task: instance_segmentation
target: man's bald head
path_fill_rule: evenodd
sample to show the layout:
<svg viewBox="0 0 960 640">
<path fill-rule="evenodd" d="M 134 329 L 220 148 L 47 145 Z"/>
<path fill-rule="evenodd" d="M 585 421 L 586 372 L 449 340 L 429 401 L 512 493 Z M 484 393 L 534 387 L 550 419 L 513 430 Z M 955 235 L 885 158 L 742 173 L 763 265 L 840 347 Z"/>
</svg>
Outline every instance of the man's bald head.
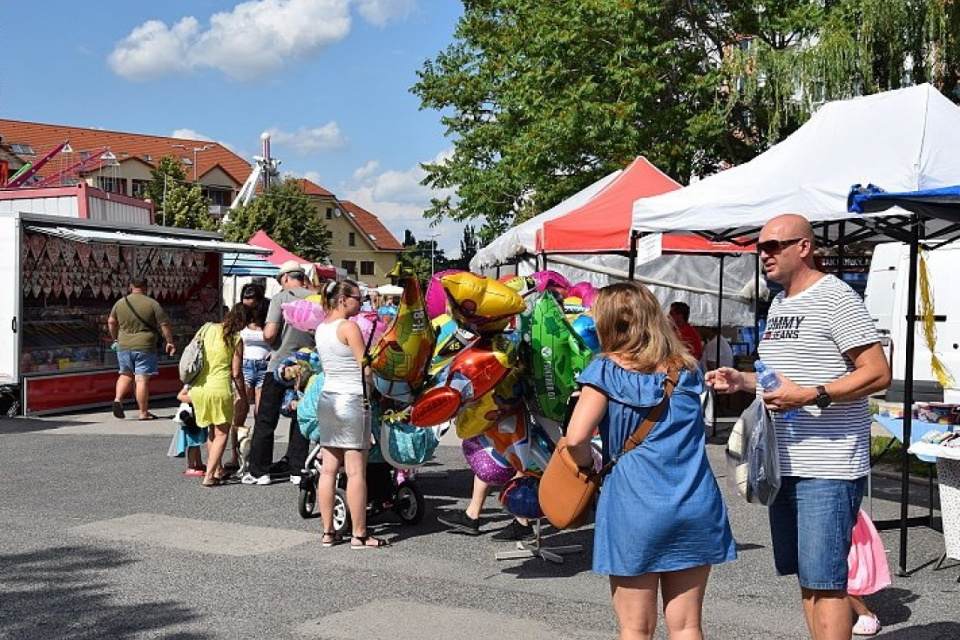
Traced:
<svg viewBox="0 0 960 640">
<path fill-rule="evenodd" d="M 806 218 L 798 214 L 782 214 L 771 219 L 764 226 L 760 234 L 762 239 L 765 232 L 769 232 L 770 236 L 782 239 L 791 238 L 803 238 L 809 240 L 812 244 L 816 242 L 811 223 Z"/>
</svg>

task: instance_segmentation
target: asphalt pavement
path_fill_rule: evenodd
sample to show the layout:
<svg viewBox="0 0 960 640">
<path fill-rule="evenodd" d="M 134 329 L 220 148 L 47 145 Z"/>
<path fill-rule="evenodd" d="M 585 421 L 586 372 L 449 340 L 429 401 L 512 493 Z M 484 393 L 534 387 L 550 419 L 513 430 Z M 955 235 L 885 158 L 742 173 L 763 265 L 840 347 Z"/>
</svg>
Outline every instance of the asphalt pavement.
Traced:
<svg viewBox="0 0 960 640">
<path fill-rule="evenodd" d="M 321 548 L 319 520 L 302 520 L 297 513 L 298 490 L 293 485 L 200 487 L 199 479 L 183 476 L 184 460 L 165 456 L 173 432 L 172 407 L 154 410 L 165 419 L 153 422 L 119 421 L 107 412 L 0 420 L 0 638 L 12 640 L 124 638 L 228 639 L 267 638 L 368 640 L 487 639 L 504 636 L 534 640 L 615 638 L 616 630 L 606 578 L 590 573 L 591 528 L 559 533 L 546 526 L 543 547 L 582 544 L 586 550 L 557 565 L 536 557 L 497 561 L 496 553 L 514 548 L 484 535 L 475 538 L 451 533 L 435 520 L 439 511 L 465 507 L 473 478 L 450 433 L 417 481 L 427 500 L 427 516 L 419 526 L 404 525 L 392 512 L 370 521 L 394 546 L 381 550 L 354 551 L 347 545 Z M 795 579 L 775 577 L 764 508 L 741 503 L 724 485 L 721 436 L 709 445 L 710 457 L 723 489 L 739 551 L 739 560 L 713 569 L 704 606 L 704 629 L 707 638 L 807 639 Z M 866 599 L 885 625 L 880 637 L 895 640 L 957 640 L 960 636 L 960 563 L 933 570 L 943 550 L 942 535 L 928 528 L 909 530 L 908 576 L 895 575 L 892 587 Z M 899 486 L 884 477 L 874 477 L 872 509 L 876 520 L 899 515 Z M 483 532 L 490 533 L 510 521 L 492 496 L 483 514 Z M 897 566 L 899 532 L 882 532 L 892 568 Z M 913 486 L 911 516 L 925 513 L 926 488 Z M 280 437 L 276 458 L 285 448 Z M 661 624 L 657 638 L 667 638 Z"/>
</svg>

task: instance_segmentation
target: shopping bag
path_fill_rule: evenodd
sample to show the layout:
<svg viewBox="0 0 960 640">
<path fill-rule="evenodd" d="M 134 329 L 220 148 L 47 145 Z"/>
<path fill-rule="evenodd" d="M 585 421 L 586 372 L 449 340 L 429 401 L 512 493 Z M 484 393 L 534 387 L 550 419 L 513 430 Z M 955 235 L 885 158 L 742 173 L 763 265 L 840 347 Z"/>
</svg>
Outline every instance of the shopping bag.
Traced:
<svg viewBox="0 0 960 640">
<path fill-rule="evenodd" d="M 848 558 L 848 579 L 847 592 L 852 595 L 869 595 L 877 592 L 891 584 L 891 577 L 883 543 L 875 527 L 867 514 L 860 509 L 852 535 L 852 542 Z"/>
<path fill-rule="evenodd" d="M 762 399 L 758 397 L 743 413 L 736 423 L 729 439 L 726 450 L 728 484 L 749 502 L 768 506 L 773 503 L 781 484 L 779 458 L 775 426 L 769 412 L 764 405 Z"/>
</svg>

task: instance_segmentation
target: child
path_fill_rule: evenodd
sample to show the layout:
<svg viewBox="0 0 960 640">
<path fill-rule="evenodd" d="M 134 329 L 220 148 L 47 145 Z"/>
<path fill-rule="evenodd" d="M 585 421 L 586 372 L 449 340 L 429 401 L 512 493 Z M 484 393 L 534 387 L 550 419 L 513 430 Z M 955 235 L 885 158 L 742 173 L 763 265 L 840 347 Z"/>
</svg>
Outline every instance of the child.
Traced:
<svg viewBox="0 0 960 640">
<path fill-rule="evenodd" d="M 194 477 L 202 477 L 205 473 L 207 467 L 203 464 L 200 447 L 208 440 L 207 428 L 201 428 L 197 425 L 189 395 L 189 386 L 185 385 L 178 394 L 177 398 L 181 403 L 174 417 L 174 422 L 181 426 L 175 437 L 176 446 L 171 446 L 172 455 L 179 457 L 186 454 L 187 467 L 183 475 Z"/>
<path fill-rule="evenodd" d="M 883 544 L 872 522 L 865 512 L 860 510 L 853 532 L 851 548 L 848 558 L 849 571 L 848 576 L 848 601 L 853 612 L 858 617 L 852 631 L 854 635 L 867 636 L 874 636 L 880 631 L 881 625 L 876 615 L 869 609 L 860 596 L 872 594 L 890 585 L 891 578 Z"/>
</svg>

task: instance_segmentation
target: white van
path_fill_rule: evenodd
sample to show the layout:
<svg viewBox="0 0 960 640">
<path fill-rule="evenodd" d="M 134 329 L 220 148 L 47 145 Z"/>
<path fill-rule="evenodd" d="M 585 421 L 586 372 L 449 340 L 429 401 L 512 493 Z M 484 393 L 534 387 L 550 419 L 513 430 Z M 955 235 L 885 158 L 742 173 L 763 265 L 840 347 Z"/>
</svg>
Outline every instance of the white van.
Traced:
<svg viewBox="0 0 960 640">
<path fill-rule="evenodd" d="M 865 305 L 876 323 L 892 366 L 893 381 L 887 393 L 887 399 L 896 402 L 902 401 L 905 364 L 907 297 L 907 279 L 909 267 L 909 245 L 901 243 L 881 243 L 874 248 L 865 294 Z M 949 244 L 927 253 L 927 264 L 933 291 L 935 325 L 937 332 L 936 353 L 955 378 L 955 386 L 960 387 L 960 295 L 956 294 L 960 286 L 960 244 Z M 915 324 L 914 375 L 914 401 L 960 402 L 960 388 L 943 388 L 938 382 L 931 369 L 931 354 L 923 338 L 922 324 L 919 318 Z M 920 297 L 918 284 L 917 313 L 920 314 Z"/>
</svg>

